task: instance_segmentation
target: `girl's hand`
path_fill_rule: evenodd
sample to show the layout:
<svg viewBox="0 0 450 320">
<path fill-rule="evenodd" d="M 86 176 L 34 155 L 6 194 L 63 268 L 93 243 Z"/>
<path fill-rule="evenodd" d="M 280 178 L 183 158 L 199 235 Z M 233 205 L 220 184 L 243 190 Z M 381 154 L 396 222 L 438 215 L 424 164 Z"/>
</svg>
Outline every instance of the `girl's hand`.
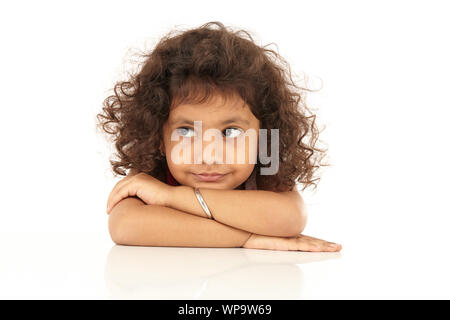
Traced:
<svg viewBox="0 0 450 320">
<path fill-rule="evenodd" d="M 107 213 L 109 214 L 113 207 L 120 201 L 125 198 L 132 196 L 136 196 L 138 197 L 147 204 L 166 206 L 173 187 L 162 182 L 148 174 L 142 172 L 133 175 L 129 175 L 120 181 L 115 185 L 108 198 L 107 205 Z"/>
<path fill-rule="evenodd" d="M 287 251 L 300 251 L 323 252 L 333 252 L 340 251 L 343 247 L 339 244 L 337 244 L 323 240 L 300 234 L 294 237 L 277 237 L 254 234 L 252 234 L 243 246 L 243 248 L 256 249 L 278 250 Z"/>
</svg>

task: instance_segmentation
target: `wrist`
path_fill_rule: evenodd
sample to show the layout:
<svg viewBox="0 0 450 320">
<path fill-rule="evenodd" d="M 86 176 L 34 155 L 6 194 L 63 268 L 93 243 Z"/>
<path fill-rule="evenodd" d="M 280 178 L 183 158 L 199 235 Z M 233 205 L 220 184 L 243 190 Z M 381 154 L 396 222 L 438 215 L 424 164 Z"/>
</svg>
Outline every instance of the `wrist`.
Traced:
<svg viewBox="0 0 450 320">
<path fill-rule="evenodd" d="M 175 191 L 176 186 L 173 186 L 167 185 L 166 191 L 164 194 L 164 198 L 163 202 L 165 207 L 173 207 L 173 200 L 174 196 L 176 189 Z"/>
<path fill-rule="evenodd" d="M 190 186 L 181 185 L 179 186 L 171 186 L 170 192 L 168 194 L 166 205 L 168 207 L 182 211 L 202 217 L 209 218 L 207 214 L 204 211 L 194 192 L 194 188 Z"/>
<path fill-rule="evenodd" d="M 253 234 L 254 233 L 249 233 L 248 237 L 241 246 L 242 247 L 244 247 L 252 236 Z"/>
<path fill-rule="evenodd" d="M 183 193 L 187 192 L 186 191 L 186 188 L 191 189 L 191 187 L 182 185 L 178 186 L 169 186 L 168 192 L 166 194 L 166 198 L 165 203 L 166 201 L 166 207 L 174 208 L 175 209 L 179 209 L 180 207 L 178 203 L 177 204 L 178 199 L 183 199 Z"/>
</svg>

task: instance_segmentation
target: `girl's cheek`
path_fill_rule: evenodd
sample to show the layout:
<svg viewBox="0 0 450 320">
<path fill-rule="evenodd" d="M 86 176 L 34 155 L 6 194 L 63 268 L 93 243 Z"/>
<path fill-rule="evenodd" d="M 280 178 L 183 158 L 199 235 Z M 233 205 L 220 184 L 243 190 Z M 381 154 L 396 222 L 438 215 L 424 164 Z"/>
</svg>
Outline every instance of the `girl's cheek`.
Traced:
<svg viewBox="0 0 450 320">
<path fill-rule="evenodd" d="M 166 158 L 168 162 L 170 161 L 173 165 L 194 164 L 193 148 L 192 144 L 186 139 L 181 139 L 178 141 L 170 141 L 166 146 Z"/>
</svg>

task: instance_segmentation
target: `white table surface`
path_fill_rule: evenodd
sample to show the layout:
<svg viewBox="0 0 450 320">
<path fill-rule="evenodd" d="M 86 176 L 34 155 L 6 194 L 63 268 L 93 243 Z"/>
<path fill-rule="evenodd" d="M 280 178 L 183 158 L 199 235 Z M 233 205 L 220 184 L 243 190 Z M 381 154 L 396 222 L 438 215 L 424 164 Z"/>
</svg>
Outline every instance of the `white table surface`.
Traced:
<svg viewBox="0 0 450 320">
<path fill-rule="evenodd" d="M 261 250 L 237 248 L 198 248 L 121 246 L 113 244 L 107 233 L 65 233 L 1 232 L 0 237 L 1 260 L 0 267 L 0 299 L 7 299 L 373 299 L 416 299 L 449 298 L 448 252 L 441 243 L 428 252 L 417 250 L 365 250 L 363 244 L 348 243 L 340 253 L 323 253 Z"/>
</svg>

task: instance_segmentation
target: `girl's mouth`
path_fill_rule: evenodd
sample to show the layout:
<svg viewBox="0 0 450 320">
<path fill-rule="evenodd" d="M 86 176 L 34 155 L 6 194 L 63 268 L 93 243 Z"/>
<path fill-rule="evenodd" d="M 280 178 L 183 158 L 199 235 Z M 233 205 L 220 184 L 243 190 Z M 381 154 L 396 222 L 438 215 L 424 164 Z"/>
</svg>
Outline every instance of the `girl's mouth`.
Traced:
<svg viewBox="0 0 450 320">
<path fill-rule="evenodd" d="M 209 175 L 199 174 L 193 174 L 199 181 L 208 182 L 214 182 L 219 180 L 223 178 L 226 174 L 213 174 Z"/>
</svg>

